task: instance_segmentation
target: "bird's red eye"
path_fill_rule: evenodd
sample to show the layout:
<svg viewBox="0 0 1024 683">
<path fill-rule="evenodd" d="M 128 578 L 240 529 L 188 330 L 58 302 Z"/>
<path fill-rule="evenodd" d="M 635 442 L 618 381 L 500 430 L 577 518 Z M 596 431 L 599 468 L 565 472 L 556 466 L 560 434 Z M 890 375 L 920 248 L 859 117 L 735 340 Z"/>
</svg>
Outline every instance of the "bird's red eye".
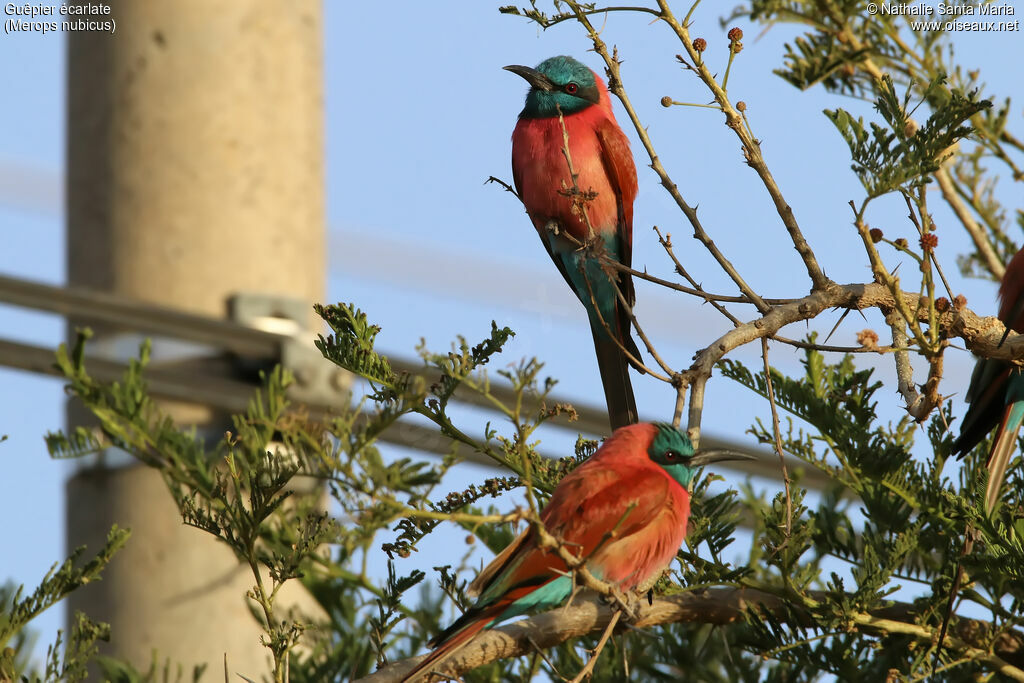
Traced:
<svg viewBox="0 0 1024 683">
<path fill-rule="evenodd" d="M 577 93 L 578 89 L 577 84 L 571 82 L 565 85 L 564 89 L 568 94 L 573 95 Z"/>
<path fill-rule="evenodd" d="M 674 461 L 679 457 L 679 453 L 673 450 L 670 450 L 665 453 L 665 458 L 670 461 Z"/>
</svg>

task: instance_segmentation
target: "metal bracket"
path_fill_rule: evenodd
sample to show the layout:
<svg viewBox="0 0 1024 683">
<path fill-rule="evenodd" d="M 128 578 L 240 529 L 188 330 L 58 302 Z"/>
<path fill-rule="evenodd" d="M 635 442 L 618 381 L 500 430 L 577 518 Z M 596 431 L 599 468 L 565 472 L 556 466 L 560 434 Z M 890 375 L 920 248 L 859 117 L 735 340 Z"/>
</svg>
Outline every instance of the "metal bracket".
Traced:
<svg viewBox="0 0 1024 683">
<path fill-rule="evenodd" d="M 287 389 L 288 397 L 299 403 L 324 406 L 348 404 L 352 375 L 322 357 L 312 343 L 313 336 L 307 326 L 309 315 L 309 303 L 304 300 L 288 297 L 256 293 L 239 293 L 229 298 L 229 316 L 233 321 L 243 325 L 282 335 L 279 358 L 270 360 L 278 362 L 294 376 L 295 380 Z"/>
</svg>

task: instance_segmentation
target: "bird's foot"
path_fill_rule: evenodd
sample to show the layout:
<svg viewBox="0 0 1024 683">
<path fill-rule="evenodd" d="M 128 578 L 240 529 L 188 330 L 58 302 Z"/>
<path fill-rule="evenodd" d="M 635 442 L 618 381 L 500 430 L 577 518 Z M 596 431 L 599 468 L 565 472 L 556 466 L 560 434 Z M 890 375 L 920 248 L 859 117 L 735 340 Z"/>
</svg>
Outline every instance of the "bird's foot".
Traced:
<svg viewBox="0 0 1024 683">
<path fill-rule="evenodd" d="M 641 597 L 637 593 L 631 592 L 623 592 L 613 587 L 613 591 L 610 595 L 605 596 L 605 600 L 613 607 L 618 609 L 631 621 L 636 621 L 641 603 Z"/>
</svg>

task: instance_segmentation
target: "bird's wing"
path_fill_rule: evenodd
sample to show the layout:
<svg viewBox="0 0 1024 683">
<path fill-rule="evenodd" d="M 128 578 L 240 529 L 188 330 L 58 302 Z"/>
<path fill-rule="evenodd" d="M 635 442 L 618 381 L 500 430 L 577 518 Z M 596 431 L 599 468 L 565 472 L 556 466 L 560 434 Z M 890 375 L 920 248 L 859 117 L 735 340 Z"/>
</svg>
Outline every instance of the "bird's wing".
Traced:
<svg viewBox="0 0 1024 683">
<path fill-rule="evenodd" d="M 1000 320 L 1009 328 L 1019 332 L 1024 331 L 1024 248 L 1012 258 L 1007 267 L 1000 286 L 999 294 L 1001 302 L 999 313 Z"/>
<path fill-rule="evenodd" d="M 682 539 L 685 534 L 685 519 L 688 513 L 688 499 L 685 490 L 656 465 L 647 466 L 632 464 L 626 472 L 621 471 L 615 484 L 595 489 L 591 482 L 595 473 L 585 471 L 558 488 L 566 494 L 556 500 L 554 496 L 545 511 L 545 525 L 580 557 L 588 558 L 590 569 L 605 580 L 619 582 L 636 569 L 646 569 L 652 552 L 660 535 Z M 680 522 L 680 528 L 668 530 L 665 526 Z M 678 548 L 677 544 L 667 551 L 673 555 Z"/>
<path fill-rule="evenodd" d="M 966 396 L 969 408 L 963 419 L 959 435 L 953 445 L 952 452 L 961 456 L 971 451 L 996 426 L 1003 414 L 1006 405 L 1007 389 L 1011 366 L 1004 361 L 989 359 L 979 359 L 974 369 Z"/>
<path fill-rule="evenodd" d="M 1005 474 L 1017 444 L 1017 435 L 1024 421 L 1024 401 L 1015 401 L 1006 406 L 986 465 L 989 472 L 989 477 L 986 493 L 986 510 L 991 510 L 998 500 Z"/>
<path fill-rule="evenodd" d="M 1018 380 L 1011 380 L 1011 375 L 1017 376 L 1012 365 L 1002 360 L 981 358 L 977 361 L 965 399 L 970 405 L 961 425 L 960 433 L 953 446 L 953 453 L 962 455 L 974 448 L 1002 419 L 1007 405 L 1017 399 L 1010 396 L 1008 392 L 1023 383 Z M 1000 304 L 999 317 L 1008 330 L 1024 331 L 1024 248 L 1009 261 L 999 289 Z"/>
<path fill-rule="evenodd" d="M 488 585 L 490 585 L 498 573 L 507 566 L 511 557 L 517 553 L 526 541 L 529 535 L 529 529 L 522 532 L 487 565 L 467 587 L 466 594 L 471 597 L 477 597 L 481 595 Z"/>
<path fill-rule="evenodd" d="M 604 538 L 606 533 L 616 528 L 616 538 L 622 539 L 642 530 L 658 518 L 660 510 L 667 504 L 672 482 L 667 476 L 652 468 L 629 468 L 587 467 L 588 462 L 578 468 L 561 482 L 541 514 L 546 530 L 561 540 L 570 551 L 582 557 L 590 557 L 599 547 L 605 547 L 615 539 Z M 480 595 L 480 603 L 485 604 L 497 600 L 507 592 L 528 586 L 539 586 L 565 573 L 568 569 L 555 552 L 545 551 L 538 547 L 532 531 L 526 531 L 492 561 L 471 585 Z"/>
<path fill-rule="evenodd" d="M 633 205 L 638 191 L 636 168 L 628 140 L 623 132 L 613 120 L 606 118 L 596 125 L 596 133 L 601 146 L 601 159 L 610 183 L 618 199 L 619 219 L 620 253 L 621 263 L 631 267 Z M 633 302 L 632 284 L 630 280 L 628 292 L 624 291 L 628 301 Z"/>
<path fill-rule="evenodd" d="M 636 170 L 628 139 L 613 119 L 605 118 L 595 127 L 601 150 L 601 160 L 610 184 L 616 194 L 618 205 L 618 246 L 620 263 L 632 267 L 632 234 L 633 206 L 638 190 Z M 629 352 L 636 358 L 640 358 L 640 352 L 630 333 L 632 324 L 626 309 L 617 305 L 617 322 L 622 340 Z M 635 293 L 632 278 L 628 273 L 620 272 L 618 278 L 619 289 L 631 307 L 635 301 Z M 639 371 L 644 372 L 640 365 L 630 360 L 630 364 Z"/>
</svg>

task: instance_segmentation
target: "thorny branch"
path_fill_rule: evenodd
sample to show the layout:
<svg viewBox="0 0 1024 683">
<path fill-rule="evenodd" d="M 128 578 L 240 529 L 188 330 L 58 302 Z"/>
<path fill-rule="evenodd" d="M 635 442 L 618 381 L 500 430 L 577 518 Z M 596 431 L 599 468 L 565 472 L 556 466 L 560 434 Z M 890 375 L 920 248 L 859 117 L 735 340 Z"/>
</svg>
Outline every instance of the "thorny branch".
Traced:
<svg viewBox="0 0 1024 683">
<path fill-rule="evenodd" d="M 526 620 L 482 632 L 440 668 L 450 675 L 457 675 L 493 661 L 532 653 L 537 648 L 545 649 L 608 627 L 618 610 L 607 605 L 598 597 L 583 597 L 570 606 L 546 612 Z M 770 593 L 753 589 L 714 588 L 697 591 L 689 591 L 654 599 L 650 606 L 644 601 L 638 605 L 634 627 L 643 628 L 659 624 L 688 622 L 724 625 L 742 621 L 750 611 L 771 613 L 778 620 L 805 625 L 813 624 L 813 614 L 796 612 L 786 600 Z M 1024 681 L 1024 633 L 1010 631 L 999 634 L 993 643 L 986 623 L 962 617 L 950 630 L 945 642 L 1014 680 Z M 912 604 L 896 603 L 875 611 L 850 615 L 852 627 L 871 633 L 902 633 L 928 645 L 936 636 L 935 630 L 913 623 L 916 613 Z M 397 662 L 355 683 L 389 683 L 400 680 L 422 658 L 418 657 Z M 824 601 L 827 595 L 811 592 L 812 599 Z"/>
<path fill-rule="evenodd" d="M 866 202 L 858 208 L 851 200 L 850 205 L 854 213 L 854 223 L 867 253 L 876 281 L 882 283 L 894 296 L 894 310 L 884 312 L 893 337 L 898 388 L 905 401 L 908 412 L 917 421 L 922 422 L 942 400 L 938 388 L 942 373 L 944 351 L 948 344 L 942 329 L 938 323 L 939 313 L 936 303 L 934 285 L 930 276 L 932 259 L 931 248 L 924 248 L 924 257 L 919 260 L 924 277 L 923 284 L 929 289 L 911 303 L 901 288 L 899 277 L 889 271 L 883 262 L 864 217 Z M 924 386 L 925 392 L 921 395 L 914 386 L 908 349 L 912 342 L 929 363 L 929 376 Z M 926 244 L 927 231 L 917 220 L 908 197 L 911 218 L 921 235 L 922 246 Z M 927 335 L 921 326 L 920 322 L 928 323 Z M 913 339 L 908 339 L 906 332 L 908 327 Z M 963 305 L 959 300 L 952 305 Z"/>
<path fill-rule="evenodd" d="M 700 59 L 699 53 L 694 49 L 688 26 L 679 22 L 672 12 L 667 0 L 658 0 L 662 20 L 674 31 L 693 63 L 691 67 L 710 91 L 726 117 L 726 125 L 735 132 L 741 142 L 746 162 L 760 177 L 772 200 L 781 219 L 789 234 L 795 248 L 803 261 L 814 290 L 828 288 L 831 284 L 821 269 L 812 250 L 804 237 L 791 208 L 774 179 L 761 152 L 759 141 L 753 137 L 743 124 L 743 117 L 730 101 L 724 88 L 719 85 L 714 75 Z"/>
<path fill-rule="evenodd" d="M 828 308 L 846 308 L 854 310 L 877 308 L 887 316 L 895 311 L 898 316 L 905 310 L 914 322 L 927 320 L 928 311 L 917 307 L 920 296 L 898 290 L 896 295 L 886 286 L 877 283 L 835 285 L 826 291 L 813 292 L 807 296 L 788 304 L 776 306 L 767 314 L 738 326 L 698 352 L 694 363 L 682 376 L 682 381 L 692 384 L 694 391 L 701 390 L 715 365 L 729 351 L 756 340 L 772 336 L 784 326 L 798 321 L 811 319 Z M 956 336 L 963 339 L 968 349 L 986 357 L 1020 362 L 1024 357 L 1024 335 L 1010 333 L 1002 347 L 999 343 L 1005 328 L 997 318 L 978 316 L 964 306 L 955 305 L 937 316 L 936 323 L 943 337 Z M 699 429 L 700 415 L 694 411 L 694 399 L 691 397 L 691 430 L 695 425 Z M 894 346 L 901 347 L 899 341 L 894 341 Z M 936 369 L 941 375 L 941 363 Z"/>
<path fill-rule="evenodd" d="M 740 321 L 723 306 L 719 304 L 717 299 L 705 292 L 698 282 L 691 277 L 674 253 L 670 234 L 663 235 L 655 225 L 654 230 L 658 236 L 659 242 L 673 262 L 675 270 L 678 274 L 688 281 L 693 289 L 691 290 L 694 295 L 699 296 L 704 299 L 705 302 L 710 304 L 735 325 L 739 325 Z M 750 303 L 746 299 L 744 303 Z"/>
<path fill-rule="evenodd" d="M 831 307 L 848 311 L 877 307 L 892 330 L 892 346 L 878 346 L 876 337 L 857 351 L 894 354 L 899 390 L 912 417 L 922 422 L 943 399 L 938 393 L 943 367 L 943 355 L 951 337 L 961 337 L 969 350 L 1024 365 L 1024 336 L 1014 334 L 1001 344 L 1003 325 L 995 318 L 982 318 L 968 309 L 963 298 L 954 296 L 934 254 L 934 231 L 923 188 L 913 199 L 904 191 L 911 219 L 920 234 L 923 252 L 917 259 L 922 273 L 920 292 L 904 292 L 894 269 L 890 272 L 883 262 L 864 217 L 867 201 L 858 208 L 852 201 L 854 224 L 869 256 L 874 283 L 839 285 L 825 276 L 790 207 L 772 175 L 740 106 L 733 106 L 726 92 L 727 70 L 721 84 L 705 64 L 689 33 L 689 14 L 680 23 L 665 0 L 657 0 L 658 9 L 641 8 L 673 29 L 687 56 L 678 59 L 698 76 L 714 97 L 712 108 L 719 109 L 741 142 L 745 162 L 755 171 L 769 194 L 811 281 L 811 293 L 799 299 L 765 299 L 753 290 L 715 244 L 698 220 L 696 208 L 689 205 L 662 165 L 650 139 L 624 89 L 617 50 L 610 50 L 589 19 L 595 13 L 630 10 L 622 7 L 600 9 L 565 0 L 572 12 L 547 21 L 540 14 L 532 17 L 546 28 L 574 17 L 583 26 L 607 69 L 609 90 L 621 101 L 650 159 L 651 167 L 694 229 L 694 238 L 703 244 L 740 291 L 740 297 L 707 293 L 676 258 L 670 240 L 658 231 L 659 241 L 687 286 L 664 280 L 605 259 L 607 267 L 695 296 L 710 304 L 735 326 L 695 355 L 694 363 L 685 371 L 675 372 L 655 353 L 655 357 L 677 390 L 676 425 L 690 390 L 689 431 L 696 447 L 699 437 L 705 385 L 716 363 L 731 350 L 756 340 L 760 340 L 777 447 L 781 458 L 781 438 L 768 361 L 768 339 L 801 344 L 776 336 L 783 326 L 815 317 Z M 976 637 L 980 627 L 962 619 L 954 634 L 942 642 L 1014 680 L 1024 680 L 1024 639 L 1018 634 L 1006 634 L 1015 644 L 999 643 L 990 651 L 988 641 Z M 976 201 L 966 205 L 946 163 L 934 174 L 944 199 L 970 233 L 987 270 L 999 276 L 1005 271 L 984 229 L 970 213 L 971 207 L 987 222 Z M 477 639 L 491 638 L 488 644 L 463 653 L 460 657 L 484 657 L 469 665 L 458 661 L 452 670 L 458 672 L 529 647 L 544 647 L 580 634 L 562 620 L 569 612 L 569 608 L 552 614 L 556 641 L 545 641 L 541 633 L 514 639 L 506 653 L 495 643 L 503 637 L 493 633 Z M 869 614 L 850 615 L 852 627 L 871 632 L 900 633 L 930 644 L 937 636 L 931 629 L 910 622 L 911 607 L 899 605 Z M 754 601 L 759 609 L 782 609 L 781 619 L 795 618 L 780 598 L 747 590 L 721 589 L 715 597 L 733 605 Z M 928 362 L 928 377 L 920 392 L 914 384 L 909 351 L 921 353 Z M 988 137 L 995 154 L 1019 174 L 1016 167 L 997 145 L 1003 143 L 1021 148 L 1020 141 L 1003 134 Z M 744 322 L 726 307 L 727 303 L 749 304 L 757 308 L 757 317 Z M 604 628 L 603 644 L 619 619 L 608 610 L 602 621 L 592 620 L 586 629 Z M 722 603 L 701 606 L 694 621 L 713 621 Z M 860 39 L 844 26 L 838 40 L 854 50 L 861 50 Z M 856 66 L 880 80 L 884 72 L 867 56 Z M 793 523 L 788 474 L 782 462 L 787 501 L 787 533 Z M 952 302 L 936 299 L 936 272 Z M 702 597 L 685 593 L 680 600 L 698 600 Z M 580 566 L 575 571 L 586 581 L 586 567 Z M 645 343 L 653 353 L 652 343 L 641 333 Z M 644 623 L 645 610 L 641 612 L 637 625 Z M 515 632 L 515 625 L 501 631 Z"/>
<path fill-rule="evenodd" d="M 658 231 L 659 240 L 673 264 L 674 269 L 690 286 L 673 283 L 604 258 L 605 266 L 698 297 L 715 308 L 739 330 L 754 325 L 757 334 L 725 335 L 731 341 L 770 338 L 804 348 L 807 344 L 776 335 L 781 327 L 791 322 L 813 318 L 828 306 L 847 307 L 851 286 L 841 287 L 825 276 L 773 176 L 741 111 L 731 103 L 724 88 L 705 64 L 689 33 L 689 15 L 680 23 L 665 0 L 658 0 L 658 10 L 647 10 L 669 26 L 682 43 L 690 61 L 679 55 L 679 60 L 695 73 L 714 96 L 714 106 L 726 115 L 726 124 L 740 138 L 746 163 L 755 170 L 769 194 L 812 283 L 812 295 L 802 299 L 766 299 L 754 292 L 705 232 L 693 207 L 688 204 L 662 165 L 649 136 L 624 89 L 617 53 L 610 50 L 588 17 L 600 11 L 569 0 L 565 3 L 572 13 L 549 19 L 532 16 L 546 28 L 574 16 L 587 32 L 598 55 L 605 61 L 610 91 L 621 101 L 650 159 L 650 165 L 694 229 L 694 237 L 704 245 L 741 291 L 739 297 L 706 293 L 674 254 L 670 240 Z M 899 279 L 887 270 L 875 248 L 863 215 L 867 203 L 858 208 L 851 203 L 856 214 L 855 226 L 862 237 L 876 280 L 889 288 L 894 312 L 880 305 L 893 332 L 893 346 L 829 347 L 814 345 L 817 349 L 848 352 L 894 352 L 900 391 L 912 416 L 920 422 L 942 401 L 937 389 L 942 375 L 942 357 L 948 335 L 957 331 L 944 328 L 940 331 L 931 275 L 933 266 L 949 289 L 936 263 L 927 252 L 921 264 L 927 295 L 912 299 L 900 289 Z M 686 372 L 674 372 L 639 327 L 630 309 L 635 328 L 665 374 L 651 373 L 657 378 L 671 383 L 678 393 L 674 421 L 678 423 L 686 393 L 690 392 L 688 430 L 696 446 L 699 441 L 705 383 L 711 375 L 707 359 L 718 359 L 734 346 L 722 351 L 721 340 L 697 353 L 695 362 Z M 921 394 L 913 384 L 909 350 L 915 346 L 929 362 L 929 375 Z M 723 303 L 747 303 L 755 306 L 762 318 L 743 324 Z M 861 67 L 880 78 L 883 72 L 868 59 Z M 924 238 L 929 229 L 917 222 L 911 209 L 911 216 Z M 567 155 L 574 186 L 573 196 L 579 195 L 570 159 Z M 899 319 L 904 320 L 912 336 L 907 339 Z M 971 338 L 967 345 L 973 349 L 978 343 Z M 930 220 L 922 207 L 922 222 Z M 927 315 L 919 317 L 923 305 Z M 819 299 L 813 294 L 828 293 Z"/>
<path fill-rule="evenodd" d="M 689 206 L 661 163 L 646 129 L 641 122 L 624 89 L 618 62 L 609 52 L 607 46 L 589 20 L 585 12 L 577 3 L 569 1 L 567 5 L 576 13 L 577 19 L 586 29 L 594 45 L 595 52 L 604 59 L 609 77 L 608 88 L 623 104 L 651 160 L 651 167 L 659 177 L 663 185 L 687 218 L 694 229 L 694 237 L 703 243 L 747 299 L 763 312 L 771 308 L 750 287 L 727 258 L 723 255 L 705 231 L 697 216 L 696 208 Z"/>
</svg>

